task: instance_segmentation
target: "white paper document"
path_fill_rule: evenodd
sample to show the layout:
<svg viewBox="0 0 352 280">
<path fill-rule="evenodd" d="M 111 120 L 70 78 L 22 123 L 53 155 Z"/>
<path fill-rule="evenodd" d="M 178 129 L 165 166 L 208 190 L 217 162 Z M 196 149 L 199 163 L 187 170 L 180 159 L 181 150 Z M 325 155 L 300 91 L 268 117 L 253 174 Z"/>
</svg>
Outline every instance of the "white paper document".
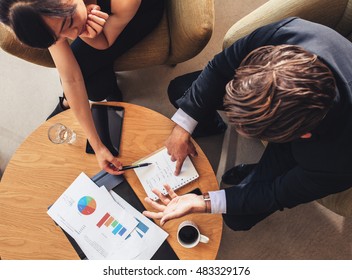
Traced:
<svg viewBox="0 0 352 280">
<path fill-rule="evenodd" d="M 156 200 L 159 198 L 152 192 L 153 187 L 159 189 L 162 193 L 166 195 L 167 193 L 164 187 L 163 188 L 164 184 L 169 184 L 172 189 L 175 190 L 191 182 L 199 177 L 199 175 L 189 157 L 186 157 L 182 167 L 179 175 L 175 177 L 174 173 L 176 168 L 176 162 L 172 162 L 166 148 L 163 148 L 136 162 L 135 164 L 146 163 L 153 163 L 147 167 L 135 168 L 134 170 L 146 192 L 149 198 Z"/>
<path fill-rule="evenodd" d="M 122 199 L 117 204 L 105 187 L 99 187 L 85 174 L 81 173 L 76 179 L 48 210 L 49 216 L 64 230 L 73 237 L 88 259 L 130 259 L 141 257 L 149 256 L 149 253 L 143 253 L 140 241 L 135 234 L 141 226 L 140 221 L 136 219 L 137 214 L 133 211 L 136 211 L 141 215 L 140 220 L 145 217 L 131 206 L 126 206 L 127 202 Z M 166 232 L 160 239 L 161 243 L 167 238 Z M 152 255 L 159 248 L 156 247 Z M 152 228 L 152 226 L 148 224 L 148 228 Z M 142 233 L 146 229 L 142 227 Z M 147 226 L 146 220 L 145 225 Z"/>
<path fill-rule="evenodd" d="M 134 208 L 113 191 L 110 191 L 110 193 L 117 204 L 118 204 L 128 212 L 133 215 L 138 222 L 138 224 L 135 228 L 130 234 L 125 243 L 125 248 L 129 248 L 125 252 L 125 257 L 130 260 L 131 259 L 149 259 L 152 257 L 168 236 L 168 233 L 163 230 L 150 220 Z M 116 251 L 115 259 L 119 259 L 120 256 L 118 251 Z"/>
</svg>

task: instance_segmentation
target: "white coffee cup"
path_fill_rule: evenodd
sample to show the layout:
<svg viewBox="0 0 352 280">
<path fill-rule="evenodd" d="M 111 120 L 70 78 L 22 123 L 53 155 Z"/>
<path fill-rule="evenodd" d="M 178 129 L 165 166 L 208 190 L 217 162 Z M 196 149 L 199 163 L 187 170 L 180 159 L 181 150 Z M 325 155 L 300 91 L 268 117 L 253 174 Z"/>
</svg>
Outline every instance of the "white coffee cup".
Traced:
<svg viewBox="0 0 352 280">
<path fill-rule="evenodd" d="M 201 234 L 197 226 L 194 222 L 190 221 L 184 221 L 179 225 L 177 233 L 177 239 L 180 244 L 181 245 L 186 248 L 192 248 L 196 246 L 199 242 L 203 243 L 207 243 L 209 242 L 209 238 L 208 237 Z"/>
</svg>

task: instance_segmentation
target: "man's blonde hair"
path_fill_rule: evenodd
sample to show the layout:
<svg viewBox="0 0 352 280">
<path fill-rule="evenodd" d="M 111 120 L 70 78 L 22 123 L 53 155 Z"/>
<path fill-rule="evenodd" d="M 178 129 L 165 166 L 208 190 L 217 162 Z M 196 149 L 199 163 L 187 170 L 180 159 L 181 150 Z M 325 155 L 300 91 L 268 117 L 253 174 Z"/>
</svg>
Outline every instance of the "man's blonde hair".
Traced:
<svg viewBox="0 0 352 280">
<path fill-rule="evenodd" d="M 224 104 L 230 123 L 234 124 L 237 131 L 243 136 L 274 142 L 287 142 L 298 138 L 302 135 L 313 130 L 324 117 L 330 108 L 336 95 L 335 79 L 330 69 L 318 59 L 317 55 L 308 52 L 301 47 L 290 45 L 280 45 L 278 46 L 265 46 L 254 50 L 244 59 L 235 73 L 234 79 L 227 84 Z"/>
</svg>

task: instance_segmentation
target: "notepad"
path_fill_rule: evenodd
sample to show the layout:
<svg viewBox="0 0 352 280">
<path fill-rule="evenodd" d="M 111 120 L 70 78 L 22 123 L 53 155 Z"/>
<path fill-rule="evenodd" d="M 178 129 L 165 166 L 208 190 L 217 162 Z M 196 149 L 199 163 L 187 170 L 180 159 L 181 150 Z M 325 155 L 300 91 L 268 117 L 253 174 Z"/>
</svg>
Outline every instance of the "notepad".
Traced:
<svg viewBox="0 0 352 280">
<path fill-rule="evenodd" d="M 157 200 L 158 198 L 152 191 L 153 188 L 158 188 L 163 194 L 168 195 L 163 185 L 168 183 L 172 189 L 176 190 L 185 185 L 200 177 L 194 166 L 190 158 L 188 156 L 185 160 L 179 175 L 175 176 L 174 174 L 176 166 L 176 162 L 172 162 L 165 147 L 140 160 L 133 164 L 148 163 L 153 163 L 147 167 L 135 168 L 134 170 L 146 192 L 149 197 L 154 200 Z"/>
</svg>

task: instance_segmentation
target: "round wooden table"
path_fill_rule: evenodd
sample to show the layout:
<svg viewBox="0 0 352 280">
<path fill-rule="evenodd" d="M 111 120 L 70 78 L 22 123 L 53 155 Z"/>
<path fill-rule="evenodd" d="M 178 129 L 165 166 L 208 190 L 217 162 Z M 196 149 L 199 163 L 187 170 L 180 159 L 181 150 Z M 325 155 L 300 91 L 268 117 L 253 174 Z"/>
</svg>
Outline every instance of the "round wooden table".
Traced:
<svg viewBox="0 0 352 280">
<path fill-rule="evenodd" d="M 100 171 L 95 156 L 85 153 L 86 137 L 70 109 L 45 122 L 26 139 L 18 149 L 10 161 L 3 175 L 0 185 L 0 258 L 5 259 L 80 259 L 62 231 L 46 213 L 48 206 L 52 204 L 75 179 L 82 171 L 91 177 Z M 174 125 L 171 120 L 156 112 L 141 106 L 125 103 L 109 103 L 125 107 L 125 113 L 119 159 L 126 166 L 150 154 L 163 146 Z M 193 214 L 167 222 L 163 228 L 169 233 L 168 241 L 180 259 L 215 259 L 220 245 L 223 224 L 221 215 L 209 214 Z M 219 189 L 215 175 L 209 162 L 200 147 L 196 144 L 199 156 L 192 160 L 200 176 L 197 180 L 179 189 L 177 193 L 182 194 L 198 187 L 203 192 Z M 191 249 L 186 249 L 179 245 L 176 239 L 177 226 L 184 220 L 193 220 L 199 226 L 201 233 L 211 238 L 208 244 L 202 243 Z M 48 128 L 53 124 L 58 122 L 65 124 L 77 133 L 77 141 L 73 144 L 52 144 L 47 137 Z M 145 193 L 134 171 L 129 171 L 123 174 L 146 208 L 152 210 L 144 202 Z"/>
</svg>

